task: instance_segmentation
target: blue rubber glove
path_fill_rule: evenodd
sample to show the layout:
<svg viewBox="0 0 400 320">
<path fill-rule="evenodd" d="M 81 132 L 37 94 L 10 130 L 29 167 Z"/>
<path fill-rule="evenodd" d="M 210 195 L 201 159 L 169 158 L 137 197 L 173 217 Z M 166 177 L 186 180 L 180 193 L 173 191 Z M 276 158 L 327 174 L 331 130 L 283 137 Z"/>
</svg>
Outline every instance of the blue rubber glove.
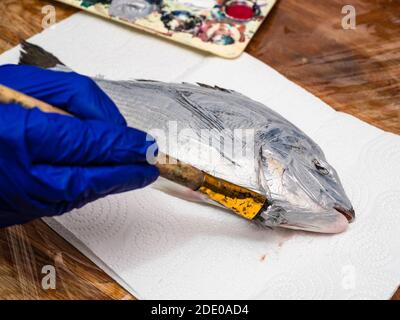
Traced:
<svg viewBox="0 0 400 320">
<path fill-rule="evenodd" d="M 114 104 L 104 92 L 90 79 L 72 72 L 57 72 L 28 66 L 0 65 L 0 83 L 70 112 L 76 117 L 45 113 L 36 108 L 28 110 L 18 105 L 0 104 L 0 227 L 24 223 L 39 217 L 58 215 L 79 207 L 104 196 L 143 187 L 153 182 L 159 175 L 158 169 L 146 162 L 146 151 L 156 150 L 155 142 L 150 140 L 146 133 L 126 126 L 126 122 Z"/>
</svg>

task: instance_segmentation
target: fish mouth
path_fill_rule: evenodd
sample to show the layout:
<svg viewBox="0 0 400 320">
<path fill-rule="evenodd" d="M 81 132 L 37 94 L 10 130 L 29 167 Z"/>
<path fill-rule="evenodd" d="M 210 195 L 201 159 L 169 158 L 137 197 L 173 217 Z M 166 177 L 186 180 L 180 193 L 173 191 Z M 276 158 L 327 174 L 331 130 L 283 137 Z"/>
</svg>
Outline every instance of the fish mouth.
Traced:
<svg viewBox="0 0 400 320">
<path fill-rule="evenodd" d="M 353 222 L 355 218 L 355 212 L 353 208 L 351 207 L 350 209 L 346 209 L 338 205 L 334 206 L 334 209 L 343 215 L 347 219 L 349 223 Z"/>
</svg>

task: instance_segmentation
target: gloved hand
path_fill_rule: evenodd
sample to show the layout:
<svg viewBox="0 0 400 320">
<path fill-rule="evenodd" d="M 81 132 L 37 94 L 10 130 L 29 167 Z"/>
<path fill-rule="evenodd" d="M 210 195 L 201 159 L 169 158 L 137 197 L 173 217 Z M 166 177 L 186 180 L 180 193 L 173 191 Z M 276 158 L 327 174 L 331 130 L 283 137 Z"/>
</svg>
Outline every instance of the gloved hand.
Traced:
<svg viewBox="0 0 400 320">
<path fill-rule="evenodd" d="M 112 194 L 143 187 L 153 182 L 159 175 L 158 169 L 146 162 L 146 152 L 156 149 L 155 142 L 150 140 L 144 132 L 128 127 L 124 119 L 108 96 L 90 79 L 72 72 L 57 72 L 28 66 L 0 65 L 0 84 L 10 87 L 72 113 L 76 117 L 45 113 L 36 108 L 28 110 L 18 105 L 10 105 L 0 104 L 0 227 L 24 223 L 39 217 L 57 215 L 82 206 L 96 199 Z"/>
</svg>

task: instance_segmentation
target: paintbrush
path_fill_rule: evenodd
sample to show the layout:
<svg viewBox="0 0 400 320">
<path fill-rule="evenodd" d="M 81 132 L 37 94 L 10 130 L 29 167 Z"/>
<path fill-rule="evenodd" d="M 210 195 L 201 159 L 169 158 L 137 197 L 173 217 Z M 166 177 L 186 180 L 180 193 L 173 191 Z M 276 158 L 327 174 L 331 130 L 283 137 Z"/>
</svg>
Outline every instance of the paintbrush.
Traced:
<svg viewBox="0 0 400 320">
<path fill-rule="evenodd" d="M 159 170 L 162 177 L 198 192 L 204 194 L 210 199 L 232 211 L 236 214 L 249 220 L 263 220 L 262 218 L 257 219 L 260 213 L 267 209 L 269 202 L 265 196 L 251 190 L 213 176 L 188 164 L 160 152 L 157 156 L 155 164 Z M 64 111 L 46 103 L 2 85 L 0 85 L 0 102 L 5 104 L 16 103 L 28 109 L 37 107 L 44 112 L 55 113 L 72 116 L 72 115 Z"/>
</svg>

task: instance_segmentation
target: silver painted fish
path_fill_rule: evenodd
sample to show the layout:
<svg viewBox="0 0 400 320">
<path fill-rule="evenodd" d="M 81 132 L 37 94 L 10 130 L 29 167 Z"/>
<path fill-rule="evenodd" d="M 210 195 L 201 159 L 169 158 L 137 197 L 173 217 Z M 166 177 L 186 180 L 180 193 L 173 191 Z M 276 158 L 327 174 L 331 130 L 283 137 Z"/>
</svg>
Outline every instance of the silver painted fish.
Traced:
<svg viewBox="0 0 400 320">
<path fill-rule="evenodd" d="M 336 233 L 344 231 L 355 216 L 354 210 L 343 188 L 335 170 L 326 160 L 323 152 L 319 146 L 302 131 L 278 114 L 262 104 L 234 91 L 206 85 L 167 83 L 148 80 L 122 81 L 113 81 L 100 78 L 92 79 L 113 99 L 130 126 L 149 132 L 156 137 L 162 151 L 193 165 L 215 176 L 252 189 L 266 195 L 272 204 L 257 218 L 270 227 L 280 227 L 325 233 Z M 64 71 L 71 71 L 54 56 L 37 46 L 23 42 L 20 63 Z M 189 200 L 207 201 L 198 193 L 175 186 L 159 183 L 158 188 Z M 251 135 L 251 140 L 243 139 L 243 132 Z M 237 144 L 238 131 L 241 135 Z"/>
</svg>

